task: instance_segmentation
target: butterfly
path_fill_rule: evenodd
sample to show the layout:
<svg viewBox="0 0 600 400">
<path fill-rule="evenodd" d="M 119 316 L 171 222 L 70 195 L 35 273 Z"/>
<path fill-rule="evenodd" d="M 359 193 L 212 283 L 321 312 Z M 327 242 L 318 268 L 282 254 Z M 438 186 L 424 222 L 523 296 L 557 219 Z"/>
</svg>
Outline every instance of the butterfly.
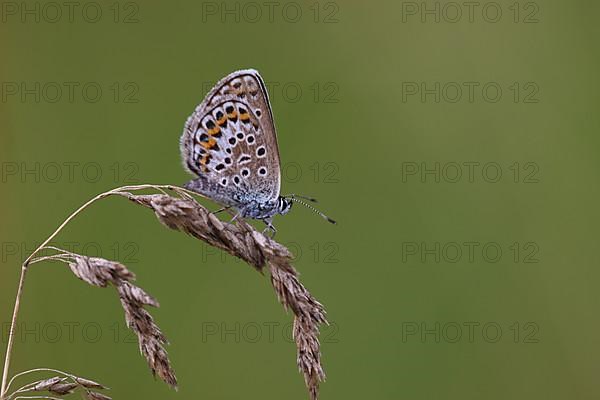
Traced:
<svg viewBox="0 0 600 400">
<path fill-rule="evenodd" d="M 286 215 L 295 201 L 308 207 L 330 222 L 336 224 L 333 220 L 302 200 L 317 202 L 312 198 L 293 194 L 285 196 L 280 195 L 281 178 L 279 150 L 273 116 L 265 84 L 257 70 L 247 69 L 234 72 L 221 79 L 210 91 L 186 122 L 180 142 L 180 147 L 184 169 L 198 177 L 185 184 L 186 188 L 207 197 L 224 206 L 220 211 L 231 208 L 236 211 L 234 220 L 239 217 L 262 220 L 267 226 L 265 230 L 271 230 L 274 237 L 276 230 L 272 223 L 273 217 L 278 214 Z"/>
</svg>

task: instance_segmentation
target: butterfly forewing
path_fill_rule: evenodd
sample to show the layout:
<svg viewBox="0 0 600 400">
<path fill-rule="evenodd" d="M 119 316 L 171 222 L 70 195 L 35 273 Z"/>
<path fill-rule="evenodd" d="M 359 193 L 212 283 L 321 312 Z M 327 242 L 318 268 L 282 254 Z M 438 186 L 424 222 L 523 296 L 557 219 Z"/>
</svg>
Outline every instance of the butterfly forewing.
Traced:
<svg viewBox="0 0 600 400">
<path fill-rule="evenodd" d="M 232 73 L 220 81 L 210 92 L 187 121 L 181 141 L 181 149 L 185 167 L 191 172 L 217 186 L 218 192 L 235 194 L 237 199 L 225 202 L 230 204 L 252 200 L 264 202 L 278 197 L 280 189 L 280 164 L 275 127 L 266 89 L 263 80 L 256 70 L 243 70 Z"/>
</svg>

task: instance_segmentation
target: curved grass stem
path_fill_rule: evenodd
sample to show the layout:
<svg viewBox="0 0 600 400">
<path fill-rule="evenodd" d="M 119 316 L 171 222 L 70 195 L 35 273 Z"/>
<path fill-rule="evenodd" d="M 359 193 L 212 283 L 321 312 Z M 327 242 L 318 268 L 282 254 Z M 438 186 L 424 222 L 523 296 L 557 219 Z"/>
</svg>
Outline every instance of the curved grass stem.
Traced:
<svg viewBox="0 0 600 400">
<path fill-rule="evenodd" d="M 20 278 L 15 301 L 9 334 L 3 370 L 2 381 L 0 389 L 0 400 L 7 400 L 8 380 L 9 370 L 14 342 L 16 324 L 22 296 L 26 274 L 30 264 L 55 257 L 46 258 L 42 257 L 35 259 L 34 258 L 40 251 L 47 248 L 56 249 L 48 245 L 65 227 L 69 222 L 95 202 L 101 199 L 114 195 L 126 195 L 128 191 L 134 191 L 152 189 L 160 191 L 169 190 L 173 191 L 181 196 L 189 196 L 194 193 L 186 189 L 171 185 L 164 185 L 142 184 L 143 185 L 124 186 L 107 191 L 96 196 L 85 203 L 66 218 L 52 234 L 29 255 L 22 265 Z"/>
</svg>

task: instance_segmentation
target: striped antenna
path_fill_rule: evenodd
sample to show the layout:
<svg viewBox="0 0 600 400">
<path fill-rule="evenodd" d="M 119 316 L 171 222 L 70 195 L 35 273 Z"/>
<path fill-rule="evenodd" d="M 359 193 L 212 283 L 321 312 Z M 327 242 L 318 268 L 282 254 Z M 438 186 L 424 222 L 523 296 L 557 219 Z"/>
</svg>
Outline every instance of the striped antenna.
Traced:
<svg viewBox="0 0 600 400">
<path fill-rule="evenodd" d="M 320 211 L 311 205 L 299 199 L 303 199 L 316 203 L 317 201 L 316 199 L 309 197 L 292 194 L 290 195 L 284 197 L 288 198 L 293 201 L 303 205 L 322 217 L 323 218 L 329 222 L 333 224 L 337 224 L 338 223 L 334 220 L 330 218 Z"/>
</svg>

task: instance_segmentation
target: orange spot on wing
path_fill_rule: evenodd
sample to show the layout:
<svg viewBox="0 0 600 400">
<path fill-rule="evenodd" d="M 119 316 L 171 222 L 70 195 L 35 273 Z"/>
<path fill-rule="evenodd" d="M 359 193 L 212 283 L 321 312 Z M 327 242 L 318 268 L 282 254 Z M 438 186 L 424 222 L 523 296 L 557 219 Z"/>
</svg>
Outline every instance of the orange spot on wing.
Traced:
<svg viewBox="0 0 600 400">
<path fill-rule="evenodd" d="M 207 170 L 206 164 L 209 163 L 210 159 L 210 155 L 206 154 L 200 160 L 199 158 L 199 162 L 203 171 L 206 172 Z"/>
<path fill-rule="evenodd" d="M 199 143 L 206 149 L 209 150 L 213 148 L 216 144 L 217 141 L 213 138 L 210 138 L 207 142 L 203 142 Z"/>
</svg>

